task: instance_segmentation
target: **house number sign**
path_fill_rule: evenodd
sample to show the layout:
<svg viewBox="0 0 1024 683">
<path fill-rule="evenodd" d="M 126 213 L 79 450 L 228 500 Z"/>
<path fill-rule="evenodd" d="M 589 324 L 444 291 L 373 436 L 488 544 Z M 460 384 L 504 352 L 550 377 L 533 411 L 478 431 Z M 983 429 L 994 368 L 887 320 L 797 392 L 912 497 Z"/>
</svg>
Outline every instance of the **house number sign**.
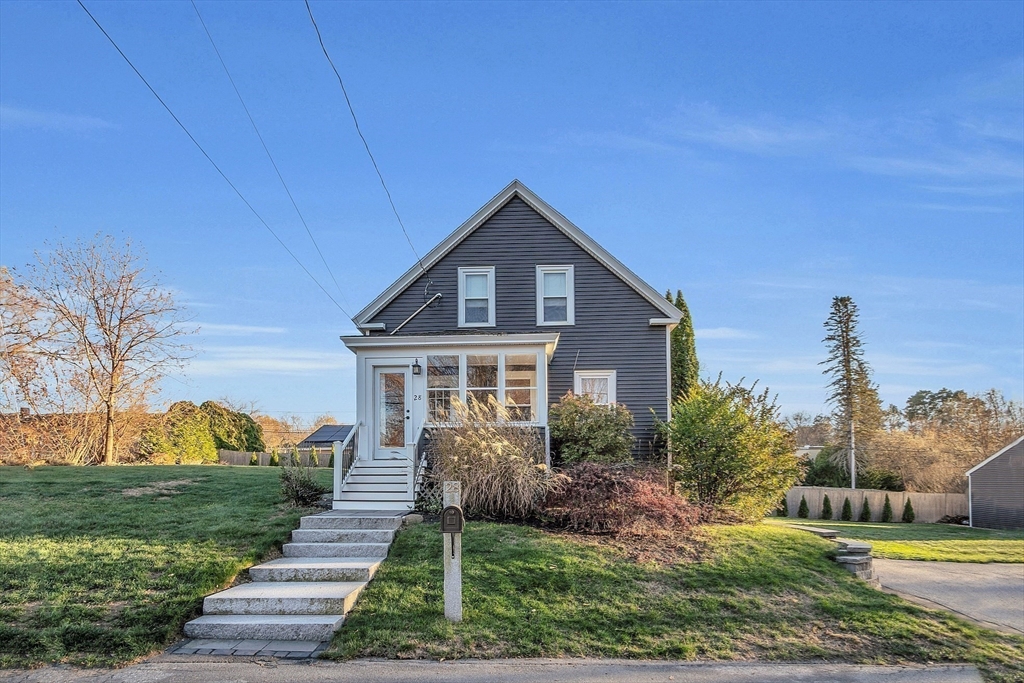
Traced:
<svg viewBox="0 0 1024 683">
<path fill-rule="evenodd" d="M 444 564 L 444 599 L 445 617 L 453 623 L 462 621 L 461 538 L 464 526 L 464 518 L 461 508 L 461 483 L 457 481 L 444 481 L 443 486 L 443 509 L 441 519 L 441 529 L 444 546 L 443 560 Z"/>
</svg>

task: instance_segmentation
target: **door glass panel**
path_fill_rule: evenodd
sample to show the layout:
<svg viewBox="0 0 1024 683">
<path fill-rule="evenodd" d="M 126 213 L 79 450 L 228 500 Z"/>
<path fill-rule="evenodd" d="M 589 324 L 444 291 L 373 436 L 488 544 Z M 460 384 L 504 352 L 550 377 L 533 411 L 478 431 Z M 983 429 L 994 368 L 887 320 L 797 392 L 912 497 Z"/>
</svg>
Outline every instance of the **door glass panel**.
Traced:
<svg viewBox="0 0 1024 683">
<path fill-rule="evenodd" d="M 380 448 L 403 448 L 405 444 L 405 372 L 379 372 L 378 403 L 378 443 Z"/>
</svg>

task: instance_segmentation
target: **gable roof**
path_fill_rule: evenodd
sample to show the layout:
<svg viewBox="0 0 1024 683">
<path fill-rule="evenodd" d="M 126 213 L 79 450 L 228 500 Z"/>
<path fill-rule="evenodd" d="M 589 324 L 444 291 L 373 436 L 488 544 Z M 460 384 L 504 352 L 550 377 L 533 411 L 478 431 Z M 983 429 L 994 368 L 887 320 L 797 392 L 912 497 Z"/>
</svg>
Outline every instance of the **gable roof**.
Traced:
<svg viewBox="0 0 1024 683">
<path fill-rule="evenodd" d="M 518 180 L 513 181 L 433 249 L 418 262 L 373 301 L 352 318 L 358 328 L 366 324 L 409 286 L 491 217 L 496 212 L 514 197 L 518 197 L 663 313 L 667 324 L 678 323 L 682 313 L 672 304 L 591 238 Z"/>
<path fill-rule="evenodd" d="M 1022 436 L 996 453 L 970 469 L 965 474 L 968 476 L 997 458 L 1012 449 L 1023 441 L 1024 441 L 1024 436 Z"/>
</svg>

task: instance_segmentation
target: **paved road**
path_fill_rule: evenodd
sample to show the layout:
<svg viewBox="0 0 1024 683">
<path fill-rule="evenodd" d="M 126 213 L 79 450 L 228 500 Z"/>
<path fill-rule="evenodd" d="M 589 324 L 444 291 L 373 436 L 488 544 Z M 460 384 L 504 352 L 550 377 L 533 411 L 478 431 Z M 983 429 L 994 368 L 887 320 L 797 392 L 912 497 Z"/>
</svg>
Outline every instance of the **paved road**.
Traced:
<svg viewBox="0 0 1024 683">
<path fill-rule="evenodd" d="M 115 671 L 73 669 L 53 667 L 27 672 L 0 672 L 0 680 L 27 683 L 289 683 L 296 681 L 315 683 L 587 683 L 677 683 L 981 683 L 982 679 L 974 666 L 885 667 L 852 665 L 743 663 L 708 664 L 606 660 L 469 660 L 450 662 L 410 661 L 406 662 L 365 660 L 343 663 L 227 662 L 219 661 L 174 663 L 164 658 Z"/>
<path fill-rule="evenodd" d="M 1006 632 L 1024 634 L 1024 564 L 988 564 L 924 561 L 893 560 L 874 558 L 873 564 L 883 587 L 919 602 L 948 609 L 988 627 Z"/>
</svg>

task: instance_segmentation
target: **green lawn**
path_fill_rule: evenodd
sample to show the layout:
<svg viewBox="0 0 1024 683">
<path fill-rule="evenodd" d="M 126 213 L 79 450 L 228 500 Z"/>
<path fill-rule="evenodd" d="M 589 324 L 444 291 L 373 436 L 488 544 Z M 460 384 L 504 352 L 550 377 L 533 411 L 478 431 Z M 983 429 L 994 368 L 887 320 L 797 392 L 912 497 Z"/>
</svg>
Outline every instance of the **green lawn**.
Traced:
<svg viewBox="0 0 1024 683">
<path fill-rule="evenodd" d="M 60 661 L 90 665 L 119 663 L 140 657 L 172 642 L 187 619 L 200 613 L 202 597 L 229 583 L 236 574 L 286 539 L 302 511 L 286 508 L 280 494 L 278 468 L 202 466 L 137 467 L 43 467 L 32 470 L 0 466 L 0 666 L 21 666 Z"/>
<path fill-rule="evenodd" d="M 820 520 L 804 520 L 796 518 L 768 518 L 767 523 L 779 525 L 801 524 L 838 530 L 841 537 L 871 542 L 873 556 L 893 559 L 968 562 L 1024 563 L 1024 531 L 1008 531 L 981 529 L 944 524 L 866 523 Z"/>
<path fill-rule="evenodd" d="M 574 656 L 685 659 L 838 660 L 867 663 L 931 662 L 973 662 L 983 667 L 989 680 L 1024 680 L 1024 639 L 977 628 L 948 613 L 924 609 L 867 586 L 828 559 L 833 544 L 807 533 L 770 525 L 706 528 L 704 556 L 700 562 L 674 564 L 636 563 L 612 546 L 579 540 L 527 527 L 469 522 L 464 537 L 464 622 L 453 626 L 443 618 L 441 539 L 437 525 L 422 525 L 400 532 L 389 557 L 333 641 L 327 656 L 339 659 L 359 657 L 437 658 Z"/>
</svg>

